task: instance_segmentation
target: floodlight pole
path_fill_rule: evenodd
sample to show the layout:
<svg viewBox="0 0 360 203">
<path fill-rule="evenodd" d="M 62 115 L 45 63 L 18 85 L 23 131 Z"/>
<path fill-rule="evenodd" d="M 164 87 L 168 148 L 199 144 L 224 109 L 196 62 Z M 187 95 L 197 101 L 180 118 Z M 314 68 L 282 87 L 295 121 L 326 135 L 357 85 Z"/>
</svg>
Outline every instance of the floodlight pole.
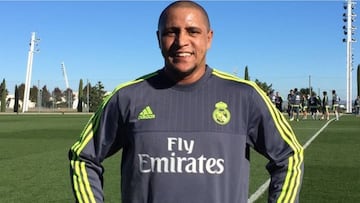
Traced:
<svg viewBox="0 0 360 203">
<path fill-rule="evenodd" d="M 351 69 L 351 42 L 352 38 L 351 31 L 351 11 L 352 13 L 351 4 L 351 0 L 347 0 L 347 12 L 346 16 L 347 20 L 347 32 L 346 49 L 347 53 L 346 58 L 346 71 L 347 69 L 346 76 L 347 82 L 346 86 L 347 90 L 346 107 L 346 111 L 347 113 L 351 113 L 351 112 L 352 106 L 351 108 L 352 103 L 351 101 L 352 97 L 351 95 L 352 91 L 352 87 L 351 82 L 352 84 Z"/>
<path fill-rule="evenodd" d="M 309 94 L 311 97 L 312 93 L 311 80 L 311 75 L 309 75 Z"/>
<path fill-rule="evenodd" d="M 352 25 L 352 22 L 355 21 L 356 14 L 353 11 L 355 4 L 356 4 L 354 0 L 347 0 L 346 7 L 344 7 L 346 10 L 345 18 L 344 20 L 346 23 L 346 30 L 345 32 L 347 36 L 346 39 L 346 71 L 346 86 L 347 90 L 346 105 L 346 113 L 352 113 L 352 80 L 353 60 L 352 47 L 352 43 L 356 42 L 356 39 L 353 39 L 352 37 L 356 28 L 356 27 Z"/>
<path fill-rule="evenodd" d="M 90 92 L 89 94 L 90 90 L 90 84 L 87 78 L 87 111 L 89 114 L 89 106 L 90 108 L 89 100 L 89 96 Z"/>
<path fill-rule="evenodd" d="M 26 73 L 26 77 L 24 93 L 23 106 L 22 111 L 23 113 L 27 111 L 28 111 L 29 100 L 30 92 L 31 79 L 32 71 L 33 57 L 35 45 L 37 40 L 36 40 L 35 36 L 35 32 L 32 32 L 31 34 L 30 49 L 28 55 L 27 69 Z"/>
</svg>

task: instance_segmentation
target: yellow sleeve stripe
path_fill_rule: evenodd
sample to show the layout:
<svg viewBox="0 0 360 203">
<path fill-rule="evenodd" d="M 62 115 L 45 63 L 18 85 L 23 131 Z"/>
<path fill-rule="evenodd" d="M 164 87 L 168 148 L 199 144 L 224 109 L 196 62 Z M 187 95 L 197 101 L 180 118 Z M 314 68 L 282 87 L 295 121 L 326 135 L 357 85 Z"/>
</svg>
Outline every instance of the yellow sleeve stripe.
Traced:
<svg viewBox="0 0 360 203">
<path fill-rule="evenodd" d="M 96 203 L 90 184 L 88 180 L 88 176 L 86 170 L 85 162 L 78 162 L 80 166 L 80 170 L 83 177 L 84 183 L 85 184 L 83 184 L 87 193 L 88 195 L 89 193 L 90 202 Z"/>
<path fill-rule="evenodd" d="M 71 167 L 73 171 L 73 175 L 72 177 L 73 181 L 71 182 L 73 182 L 73 186 L 74 188 L 75 194 L 79 203 L 83 203 L 83 199 L 81 194 L 80 191 L 79 185 L 77 180 L 78 174 L 74 171 L 76 171 L 75 168 L 75 164 L 74 162 L 76 161 L 71 160 Z"/>
<path fill-rule="evenodd" d="M 275 125 L 284 141 L 292 148 L 294 152 L 293 156 L 289 157 L 287 174 L 285 180 L 283 184 L 282 191 L 279 197 L 277 202 L 291 202 L 295 201 L 296 195 L 298 190 L 300 186 L 301 172 L 302 174 L 301 167 L 303 160 L 303 149 L 297 140 L 293 131 L 291 127 L 284 117 L 276 108 L 272 103 L 263 90 L 257 85 L 254 82 L 241 79 L 232 75 L 219 71 L 214 69 L 213 74 L 217 76 L 222 78 L 239 82 L 252 86 L 258 92 L 265 102 L 274 121 Z"/>
<path fill-rule="evenodd" d="M 84 202 L 85 203 L 96 202 L 94 198 L 94 196 L 91 190 L 87 180 L 87 174 L 85 168 L 85 163 L 81 163 L 80 161 L 71 161 L 71 165 L 73 170 L 73 181 L 75 192 L 77 199 L 80 203 Z M 82 182 L 84 181 L 88 183 L 86 183 Z"/>
<path fill-rule="evenodd" d="M 286 176 L 283 186 L 283 188 L 289 188 L 291 184 L 290 182 L 291 180 L 292 169 L 293 167 L 294 161 L 293 157 L 291 157 L 289 158 L 288 167 L 287 176 Z M 282 192 L 279 197 L 277 202 L 281 202 L 284 197 L 287 194 L 283 192 Z"/>
</svg>

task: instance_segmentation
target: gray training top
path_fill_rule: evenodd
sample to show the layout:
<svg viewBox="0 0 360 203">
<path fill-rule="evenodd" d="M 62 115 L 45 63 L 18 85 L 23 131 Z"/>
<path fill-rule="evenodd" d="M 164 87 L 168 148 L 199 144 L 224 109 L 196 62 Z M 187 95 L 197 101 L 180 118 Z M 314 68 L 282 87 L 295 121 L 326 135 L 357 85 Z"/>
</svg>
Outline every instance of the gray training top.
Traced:
<svg viewBox="0 0 360 203">
<path fill-rule="evenodd" d="M 269 202 L 297 202 L 303 171 L 303 150 L 286 120 L 256 84 L 207 67 L 206 74 L 196 83 L 189 85 L 175 85 L 164 74 L 163 69 L 136 80 L 120 85 L 104 101 L 100 108 L 92 117 L 83 131 L 79 140 L 72 147 L 69 153 L 72 184 L 76 200 L 80 202 L 103 202 L 103 169 L 101 164 L 104 159 L 122 149 L 121 178 L 122 203 L 246 203 L 248 198 L 249 166 L 249 147 L 252 147 L 267 158 L 269 162 L 266 167 L 271 176 L 269 191 Z"/>
</svg>

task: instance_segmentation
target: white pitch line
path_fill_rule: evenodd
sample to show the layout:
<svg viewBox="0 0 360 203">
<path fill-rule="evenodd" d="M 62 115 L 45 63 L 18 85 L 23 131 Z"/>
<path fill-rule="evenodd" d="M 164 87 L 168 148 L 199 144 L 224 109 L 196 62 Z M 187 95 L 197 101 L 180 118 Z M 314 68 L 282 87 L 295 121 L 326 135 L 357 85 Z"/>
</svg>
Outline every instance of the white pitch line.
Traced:
<svg viewBox="0 0 360 203">
<path fill-rule="evenodd" d="M 313 141 L 330 123 L 331 122 L 335 120 L 335 118 L 334 118 L 332 119 L 331 119 L 316 133 L 303 145 L 303 148 L 306 149 Z"/>
<path fill-rule="evenodd" d="M 270 183 L 270 179 L 267 179 L 264 184 L 263 184 L 257 189 L 255 193 L 252 194 L 248 200 L 248 203 L 252 203 L 254 202 L 267 190 Z M 304 151 L 318 136 L 331 122 L 335 120 L 335 118 L 331 119 L 318 131 L 303 145 Z"/>
</svg>

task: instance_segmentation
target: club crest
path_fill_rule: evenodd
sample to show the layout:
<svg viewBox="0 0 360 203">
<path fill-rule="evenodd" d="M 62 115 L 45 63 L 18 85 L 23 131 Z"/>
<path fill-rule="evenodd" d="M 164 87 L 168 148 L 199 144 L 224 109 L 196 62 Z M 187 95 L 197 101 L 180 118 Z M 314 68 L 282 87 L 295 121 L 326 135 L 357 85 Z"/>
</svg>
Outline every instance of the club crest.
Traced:
<svg viewBox="0 0 360 203">
<path fill-rule="evenodd" d="M 227 104 L 221 101 L 215 104 L 215 110 L 213 112 L 212 117 L 213 115 L 213 120 L 220 125 L 226 125 L 230 120 L 231 116 L 230 111 L 226 108 L 228 107 Z"/>
</svg>

